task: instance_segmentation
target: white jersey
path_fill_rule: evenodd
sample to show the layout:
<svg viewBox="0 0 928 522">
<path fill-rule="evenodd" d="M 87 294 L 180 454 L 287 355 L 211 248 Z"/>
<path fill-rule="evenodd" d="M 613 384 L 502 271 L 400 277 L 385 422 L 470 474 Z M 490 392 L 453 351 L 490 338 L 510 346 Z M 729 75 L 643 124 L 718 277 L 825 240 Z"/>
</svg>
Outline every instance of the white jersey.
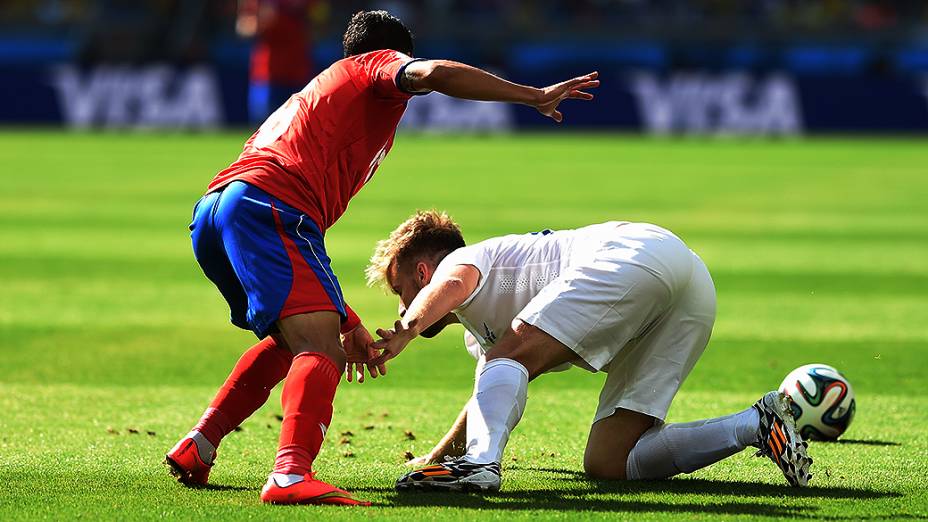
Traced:
<svg viewBox="0 0 928 522">
<path fill-rule="evenodd" d="M 544 231 L 528 234 L 502 236 L 457 249 L 444 258 L 436 269 L 436 274 L 442 274 L 457 265 L 473 265 L 480 273 L 480 279 L 474 291 L 454 312 L 468 331 L 474 335 L 484 352 L 489 349 L 509 327 L 517 315 L 548 283 L 554 280 L 567 268 L 579 260 L 590 256 L 601 243 L 603 235 L 614 229 L 620 222 L 609 222 L 572 230 Z"/>
<path fill-rule="evenodd" d="M 716 308 L 714 284 L 704 263 L 674 233 L 653 224 L 612 222 L 572 230 L 500 237 L 453 251 L 440 264 L 436 272 L 446 271 L 459 264 L 474 265 L 480 272 L 480 281 L 472 294 L 455 312 L 466 328 L 465 343 L 472 354 L 484 362 L 484 356 L 516 319 L 542 330 L 579 356 L 571 365 L 608 373 L 594 421 L 609 417 L 619 408 L 634 411 L 663 420 L 677 391 L 705 349 L 712 330 Z"/>
</svg>

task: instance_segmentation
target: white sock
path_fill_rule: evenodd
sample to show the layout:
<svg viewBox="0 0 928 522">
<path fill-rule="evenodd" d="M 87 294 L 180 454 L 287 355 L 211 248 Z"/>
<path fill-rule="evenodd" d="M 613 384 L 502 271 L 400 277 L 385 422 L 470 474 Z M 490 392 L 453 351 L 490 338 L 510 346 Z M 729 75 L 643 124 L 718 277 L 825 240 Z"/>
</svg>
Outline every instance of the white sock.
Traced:
<svg viewBox="0 0 928 522">
<path fill-rule="evenodd" d="M 304 475 L 296 474 L 272 473 L 271 476 L 272 480 L 276 483 L 278 487 L 287 487 L 300 482 L 304 481 Z"/>
<path fill-rule="evenodd" d="M 200 457 L 203 462 L 208 465 L 212 465 L 214 459 L 216 455 L 216 448 L 207 438 L 198 431 L 191 431 L 186 436 L 194 440 Z"/>
<path fill-rule="evenodd" d="M 626 476 L 628 480 L 668 478 L 679 473 L 690 473 L 735 454 L 755 442 L 759 426 L 759 415 L 753 407 L 741 412 L 724 417 L 686 423 L 662 424 L 654 427 L 644 433 L 629 454 L 626 466 Z"/>
<path fill-rule="evenodd" d="M 487 362 L 478 378 L 474 395 L 468 405 L 467 416 L 467 432 L 468 440 L 467 451 L 463 458 L 472 463 L 499 463 L 512 430 L 520 420 L 525 408 L 527 393 L 528 373 L 526 368 L 515 360 L 500 358 Z"/>
</svg>

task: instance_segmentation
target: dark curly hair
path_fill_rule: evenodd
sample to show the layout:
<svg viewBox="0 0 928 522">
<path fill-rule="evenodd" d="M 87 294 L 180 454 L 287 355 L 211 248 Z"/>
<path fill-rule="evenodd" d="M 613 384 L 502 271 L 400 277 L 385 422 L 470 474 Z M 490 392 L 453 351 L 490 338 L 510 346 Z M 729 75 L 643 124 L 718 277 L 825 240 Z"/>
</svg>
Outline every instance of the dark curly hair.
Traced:
<svg viewBox="0 0 928 522">
<path fill-rule="evenodd" d="M 383 10 L 377 11 L 359 11 L 353 15 L 344 34 L 343 41 L 344 56 L 347 57 L 377 50 L 390 49 L 412 56 L 414 48 L 412 34 L 402 21 Z"/>
</svg>

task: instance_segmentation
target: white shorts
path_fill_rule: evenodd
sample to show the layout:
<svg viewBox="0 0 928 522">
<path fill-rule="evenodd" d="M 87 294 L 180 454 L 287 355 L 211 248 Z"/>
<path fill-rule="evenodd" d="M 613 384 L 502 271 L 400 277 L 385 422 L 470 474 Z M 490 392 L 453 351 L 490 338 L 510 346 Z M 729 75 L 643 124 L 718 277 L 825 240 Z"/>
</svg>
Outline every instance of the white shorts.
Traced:
<svg viewBox="0 0 928 522">
<path fill-rule="evenodd" d="M 620 407 L 664 420 L 673 398 L 707 345 L 715 318 L 716 305 L 714 285 L 707 269 L 699 257 L 672 233 L 655 225 L 631 223 L 617 226 L 593 242 L 588 256 L 583 256 L 556 279 L 543 288 L 518 315 L 518 319 L 541 329 L 575 352 L 583 361 L 577 365 L 592 371 L 606 371 L 608 375 L 593 422 L 609 417 Z"/>
</svg>

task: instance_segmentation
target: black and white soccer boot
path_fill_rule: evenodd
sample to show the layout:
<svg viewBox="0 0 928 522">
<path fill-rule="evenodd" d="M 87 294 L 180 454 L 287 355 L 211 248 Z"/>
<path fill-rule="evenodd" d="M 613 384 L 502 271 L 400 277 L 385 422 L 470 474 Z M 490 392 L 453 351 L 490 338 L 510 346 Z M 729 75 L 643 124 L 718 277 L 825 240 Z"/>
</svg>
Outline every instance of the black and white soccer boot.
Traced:
<svg viewBox="0 0 928 522">
<path fill-rule="evenodd" d="M 421 468 L 408 473 L 399 479 L 395 486 L 398 491 L 421 490 L 436 490 L 474 492 L 494 492 L 499 491 L 501 484 L 500 463 L 476 464 L 460 458 Z"/>
<path fill-rule="evenodd" d="M 754 445 L 760 449 L 755 456 L 765 456 L 770 458 L 779 468 L 792 486 L 802 487 L 807 485 L 812 476 L 809 471 L 813 461 L 807 454 L 808 443 L 803 440 L 795 426 L 795 421 L 790 406 L 790 398 L 780 391 L 770 391 L 752 406 L 758 411 L 760 419 L 757 441 Z"/>
</svg>

